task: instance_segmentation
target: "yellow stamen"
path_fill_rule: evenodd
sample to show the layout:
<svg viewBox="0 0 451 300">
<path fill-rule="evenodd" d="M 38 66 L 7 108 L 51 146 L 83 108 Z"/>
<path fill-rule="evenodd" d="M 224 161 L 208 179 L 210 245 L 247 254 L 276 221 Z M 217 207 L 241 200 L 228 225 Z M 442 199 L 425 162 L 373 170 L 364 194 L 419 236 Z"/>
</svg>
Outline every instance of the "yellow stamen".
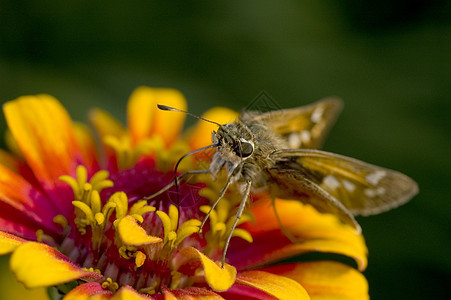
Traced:
<svg viewBox="0 0 451 300">
<path fill-rule="evenodd" d="M 164 244 L 166 244 L 169 239 L 169 234 L 171 231 L 172 226 L 171 221 L 171 220 L 167 214 L 165 212 L 161 211 L 157 211 L 156 213 L 159 217 L 161 219 L 164 231 Z"/>
<path fill-rule="evenodd" d="M 120 247 L 119 246 L 118 251 L 122 258 L 129 259 L 136 256 L 136 250 L 137 248 L 133 246 L 128 245 L 124 245 Z"/>
<path fill-rule="evenodd" d="M 243 229 L 239 228 L 236 228 L 233 232 L 232 236 L 238 237 L 245 240 L 246 241 L 250 243 L 254 242 L 253 241 L 252 235 L 247 231 Z"/>
<path fill-rule="evenodd" d="M 91 267 L 89 268 L 82 267 L 84 268 L 81 268 L 85 271 L 91 272 L 95 272 L 99 274 L 101 274 L 101 271 L 99 269 L 95 269 Z"/>
<path fill-rule="evenodd" d="M 55 242 L 53 238 L 50 236 L 45 234 L 42 229 L 38 229 L 36 232 L 37 241 L 40 242 L 41 242 L 45 241 L 54 243 Z"/>
<path fill-rule="evenodd" d="M 93 222 L 95 221 L 94 216 L 91 209 L 88 205 L 81 201 L 72 201 L 72 204 L 76 207 L 80 209 L 85 215 L 87 221 L 89 222 Z"/>
<path fill-rule="evenodd" d="M 62 215 L 58 215 L 54 217 L 53 222 L 57 224 L 60 224 L 62 227 L 64 231 L 67 227 L 68 229 L 68 222 L 66 218 Z"/>
<path fill-rule="evenodd" d="M 142 252 L 140 251 L 136 251 L 135 262 L 135 264 L 137 268 L 141 267 L 144 263 L 146 259 L 146 255 Z"/>
<path fill-rule="evenodd" d="M 78 166 L 76 170 L 76 173 L 77 183 L 79 187 L 85 186 L 84 185 L 87 181 L 87 170 L 86 168 L 82 166 Z"/>
<path fill-rule="evenodd" d="M 128 200 L 127 195 L 123 192 L 116 192 L 109 198 L 108 202 L 110 203 L 110 202 L 115 204 L 116 218 L 116 219 L 113 224 L 116 228 L 118 226 L 117 225 L 120 220 L 121 219 L 127 215 L 128 209 Z"/>
<path fill-rule="evenodd" d="M 205 236 L 207 243 L 207 247 L 204 253 L 208 253 L 218 247 L 222 249 L 225 245 L 225 241 L 230 234 L 236 217 L 233 213 L 232 207 L 234 207 L 234 201 L 229 201 L 229 199 L 222 199 L 217 205 L 210 213 L 211 206 L 207 205 L 201 206 L 199 210 L 206 214 L 210 212 L 209 216 L 210 230 Z M 251 234 L 245 230 L 240 228 L 235 228 L 232 234 L 232 236 L 241 238 L 249 242 L 253 241 Z M 253 219 L 252 215 L 248 212 L 245 212 L 240 219 L 237 224 L 238 225 Z M 205 195 L 211 194 L 211 189 L 202 189 L 201 191 L 207 190 L 201 194 Z"/>
<path fill-rule="evenodd" d="M 143 294 L 147 294 L 151 295 L 156 293 L 156 287 L 159 286 L 159 282 L 157 281 L 156 281 L 152 284 L 153 285 L 145 288 L 140 289 L 138 292 Z"/>
<path fill-rule="evenodd" d="M 199 226 L 201 225 L 201 221 L 196 219 L 192 219 L 183 223 L 179 228 L 177 232 L 177 237 L 174 243 L 174 247 L 176 247 L 186 238 L 192 234 L 193 234 L 199 231 Z"/>
<path fill-rule="evenodd" d="M 171 272 L 172 279 L 171 282 L 170 289 L 176 289 L 178 288 L 180 283 L 183 276 L 183 274 L 175 270 Z"/>
<path fill-rule="evenodd" d="M 141 216 L 148 212 L 151 212 L 156 210 L 155 207 L 154 207 L 147 205 L 147 201 L 146 200 L 142 200 L 137 202 L 130 208 L 129 213 L 129 214 L 134 216 L 137 215 Z"/>
<path fill-rule="evenodd" d="M 177 207 L 172 204 L 169 208 L 169 215 L 161 211 L 157 211 L 156 213 L 159 217 L 162 223 L 164 231 L 164 236 L 163 240 L 164 244 L 163 248 L 166 248 L 170 252 L 181 243 L 184 239 L 193 234 L 199 231 L 200 221 L 196 219 L 191 219 L 178 226 L 178 222 L 179 214 Z"/>
<path fill-rule="evenodd" d="M 111 278 L 107 278 L 101 285 L 103 289 L 107 289 L 108 288 L 111 292 L 115 293 L 118 289 L 119 287 L 118 283 L 113 281 Z"/>
<path fill-rule="evenodd" d="M 59 179 L 65 182 L 70 185 L 74 193 L 74 200 L 82 201 L 89 205 L 91 201 L 92 191 L 100 192 L 102 189 L 113 186 L 113 182 L 107 179 L 109 173 L 103 170 L 98 172 L 93 175 L 90 182 L 87 182 L 87 171 L 85 167 L 81 165 L 79 165 L 76 170 L 76 180 L 70 176 L 66 175 L 60 176 Z"/>
<path fill-rule="evenodd" d="M 91 208 L 94 215 L 98 213 L 100 213 L 101 209 L 101 201 L 99 192 L 97 190 L 93 190 L 91 196 Z"/>
<path fill-rule="evenodd" d="M 174 231 L 176 230 L 178 225 L 178 221 L 179 213 L 177 207 L 173 205 L 170 205 L 169 210 L 168 212 L 172 227 L 171 228 L 172 231 Z"/>
</svg>

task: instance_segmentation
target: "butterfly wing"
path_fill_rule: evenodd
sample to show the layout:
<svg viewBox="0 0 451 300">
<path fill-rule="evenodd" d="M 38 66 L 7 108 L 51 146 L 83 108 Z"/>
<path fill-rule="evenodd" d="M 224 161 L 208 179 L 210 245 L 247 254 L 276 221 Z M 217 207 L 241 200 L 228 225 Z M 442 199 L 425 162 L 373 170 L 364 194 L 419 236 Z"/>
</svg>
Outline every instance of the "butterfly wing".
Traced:
<svg viewBox="0 0 451 300">
<path fill-rule="evenodd" d="M 339 201 L 334 197 L 300 172 L 296 170 L 287 168 L 283 168 L 277 166 L 268 170 L 273 182 L 270 186 L 272 196 L 279 198 L 298 200 L 306 204 L 312 205 L 319 212 L 332 214 L 338 217 L 342 222 L 351 226 L 358 232 L 361 232 L 361 228 L 350 211 Z"/>
<path fill-rule="evenodd" d="M 279 173 L 284 174 L 284 170 L 290 170 L 287 174 L 296 173 L 297 178 L 305 178 L 316 188 L 325 192 L 333 198 L 338 200 L 342 205 L 354 215 L 373 215 L 389 210 L 405 203 L 418 193 L 418 187 L 415 181 L 401 173 L 373 165 L 351 158 L 318 150 L 304 149 L 274 151 L 274 156 L 278 161 L 271 173 L 271 178 L 276 179 Z M 326 199 L 329 203 L 334 201 Z"/>
<path fill-rule="evenodd" d="M 262 113 L 245 112 L 241 118 L 244 123 L 258 123 L 263 125 L 270 130 L 278 134 L 286 141 L 290 149 L 307 148 L 320 148 L 324 142 L 327 134 L 341 111 L 343 104 L 339 98 L 330 97 L 316 102 L 312 104 L 296 108 L 280 110 Z"/>
</svg>

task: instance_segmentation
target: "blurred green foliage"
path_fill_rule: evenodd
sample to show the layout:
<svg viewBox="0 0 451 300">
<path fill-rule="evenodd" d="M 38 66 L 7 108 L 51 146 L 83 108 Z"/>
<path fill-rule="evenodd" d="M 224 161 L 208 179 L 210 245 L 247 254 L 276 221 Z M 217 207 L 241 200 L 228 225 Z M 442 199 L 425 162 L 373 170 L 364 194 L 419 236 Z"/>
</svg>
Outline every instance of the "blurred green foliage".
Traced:
<svg viewBox="0 0 451 300">
<path fill-rule="evenodd" d="M 299 106 L 329 95 L 338 95 L 345 100 L 345 109 L 330 137 L 325 149 L 405 172 L 419 182 L 420 194 L 410 203 L 401 208 L 379 216 L 360 219 L 370 251 L 369 267 L 365 274 L 369 280 L 372 299 L 442 299 L 451 284 L 450 186 L 451 164 L 450 154 L 451 142 L 449 115 L 451 111 L 451 3 L 445 0 L 315 1 L 227 1 L 219 2 L 173 1 L 24 1 L 3 0 L 0 4 L 0 101 L 7 101 L 24 94 L 49 93 L 60 99 L 76 120 L 84 120 L 89 107 L 100 106 L 124 121 L 126 100 L 133 89 L 140 85 L 173 87 L 181 90 L 188 98 L 190 111 L 199 114 L 213 106 L 221 105 L 239 109 L 246 106 L 263 88 L 283 107 Z M 6 129 L 3 119 L 0 129 Z"/>
</svg>

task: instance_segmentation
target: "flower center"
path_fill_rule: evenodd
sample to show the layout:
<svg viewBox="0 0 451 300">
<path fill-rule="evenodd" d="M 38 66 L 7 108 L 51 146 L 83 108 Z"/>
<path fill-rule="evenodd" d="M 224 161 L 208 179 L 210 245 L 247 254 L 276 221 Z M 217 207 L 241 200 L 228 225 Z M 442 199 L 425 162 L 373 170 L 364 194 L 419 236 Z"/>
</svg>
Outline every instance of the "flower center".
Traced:
<svg viewBox="0 0 451 300">
<path fill-rule="evenodd" d="M 62 216 L 57 216 L 54 221 L 61 224 L 68 231 L 60 250 L 82 266 L 99 270 L 109 280 L 102 284 L 110 290 L 123 285 L 130 285 L 149 294 L 162 286 L 177 286 L 183 283 L 172 262 L 180 246 L 200 246 L 199 237 L 186 240 L 190 236 L 199 232 L 200 220 L 199 206 L 206 203 L 206 199 L 198 196 L 194 200 L 197 204 L 192 208 L 181 211 L 175 206 L 170 204 L 170 198 L 166 195 L 152 199 L 151 205 L 140 198 L 166 185 L 165 180 L 171 177 L 151 169 L 146 161 L 141 169 L 139 164 L 132 169 L 121 171 L 110 181 L 108 172 L 100 171 L 93 175 L 88 182 L 87 169 L 79 165 L 76 178 L 62 175 L 61 179 L 69 184 L 74 192 L 74 211 L 73 228 L 68 229 L 70 222 Z M 180 192 L 191 196 L 195 194 L 190 185 L 180 187 Z M 139 178 L 142 180 L 131 180 L 131 178 Z"/>
<path fill-rule="evenodd" d="M 78 166 L 75 178 L 64 176 L 59 178 L 71 186 L 74 194 L 73 205 L 74 211 L 69 220 L 60 215 L 53 219 L 64 228 L 65 237 L 59 248 L 61 252 L 85 268 L 100 272 L 106 280 L 101 286 L 115 292 L 120 286 L 129 285 L 141 293 L 152 294 L 160 291 L 162 286 L 172 289 L 192 285 L 196 279 L 178 272 L 179 252 L 186 247 L 193 247 L 213 259 L 219 259 L 225 240 L 230 233 L 235 219 L 234 208 L 239 200 L 227 195 L 210 215 L 210 219 L 200 234 L 201 221 L 210 209 L 209 204 L 216 201 L 222 183 L 212 179 L 207 175 L 197 175 L 195 183 L 185 182 L 179 185 L 178 195 L 173 188 L 149 200 L 142 199 L 159 191 L 172 181 L 174 176 L 169 159 L 181 155 L 170 155 L 160 150 L 156 152 L 156 158 L 133 159 L 133 166 L 127 169 L 123 169 L 110 176 L 108 172 L 103 170 L 99 171 L 88 178 L 86 167 Z M 235 229 L 232 234 L 251 242 L 252 238 L 249 233 L 241 229 Z M 238 224 L 250 220 L 252 216 L 244 214 Z M 182 170 L 196 167 L 191 161 L 191 166 L 182 166 Z M 39 236 L 43 241 L 47 236 L 41 231 Z M 184 147 L 179 148 L 168 152 L 180 151 Z M 180 203 L 177 206 L 170 203 Z"/>
</svg>

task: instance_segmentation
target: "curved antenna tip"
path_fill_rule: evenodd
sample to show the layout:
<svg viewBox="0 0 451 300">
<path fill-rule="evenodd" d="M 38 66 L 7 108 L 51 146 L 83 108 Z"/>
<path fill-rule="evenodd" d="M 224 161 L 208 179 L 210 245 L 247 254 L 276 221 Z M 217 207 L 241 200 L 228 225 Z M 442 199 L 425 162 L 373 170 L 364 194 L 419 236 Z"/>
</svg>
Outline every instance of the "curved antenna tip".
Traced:
<svg viewBox="0 0 451 300">
<path fill-rule="evenodd" d="M 222 125 L 218 123 L 204 118 L 193 114 L 189 112 L 179 109 L 164 105 L 158 104 L 157 103 L 157 107 L 161 110 L 168 111 L 172 111 L 181 112 L 196 118 L 200 120 L 203 120 L 217 125 L 221 127 L 222 127 Z"/>
<path fill-rule="evenodd" d="M 172 111 L 176 109 L 173 108 L 165 105 L 157 104 L 157 107 L 161 110 Z"/>
</svg>

